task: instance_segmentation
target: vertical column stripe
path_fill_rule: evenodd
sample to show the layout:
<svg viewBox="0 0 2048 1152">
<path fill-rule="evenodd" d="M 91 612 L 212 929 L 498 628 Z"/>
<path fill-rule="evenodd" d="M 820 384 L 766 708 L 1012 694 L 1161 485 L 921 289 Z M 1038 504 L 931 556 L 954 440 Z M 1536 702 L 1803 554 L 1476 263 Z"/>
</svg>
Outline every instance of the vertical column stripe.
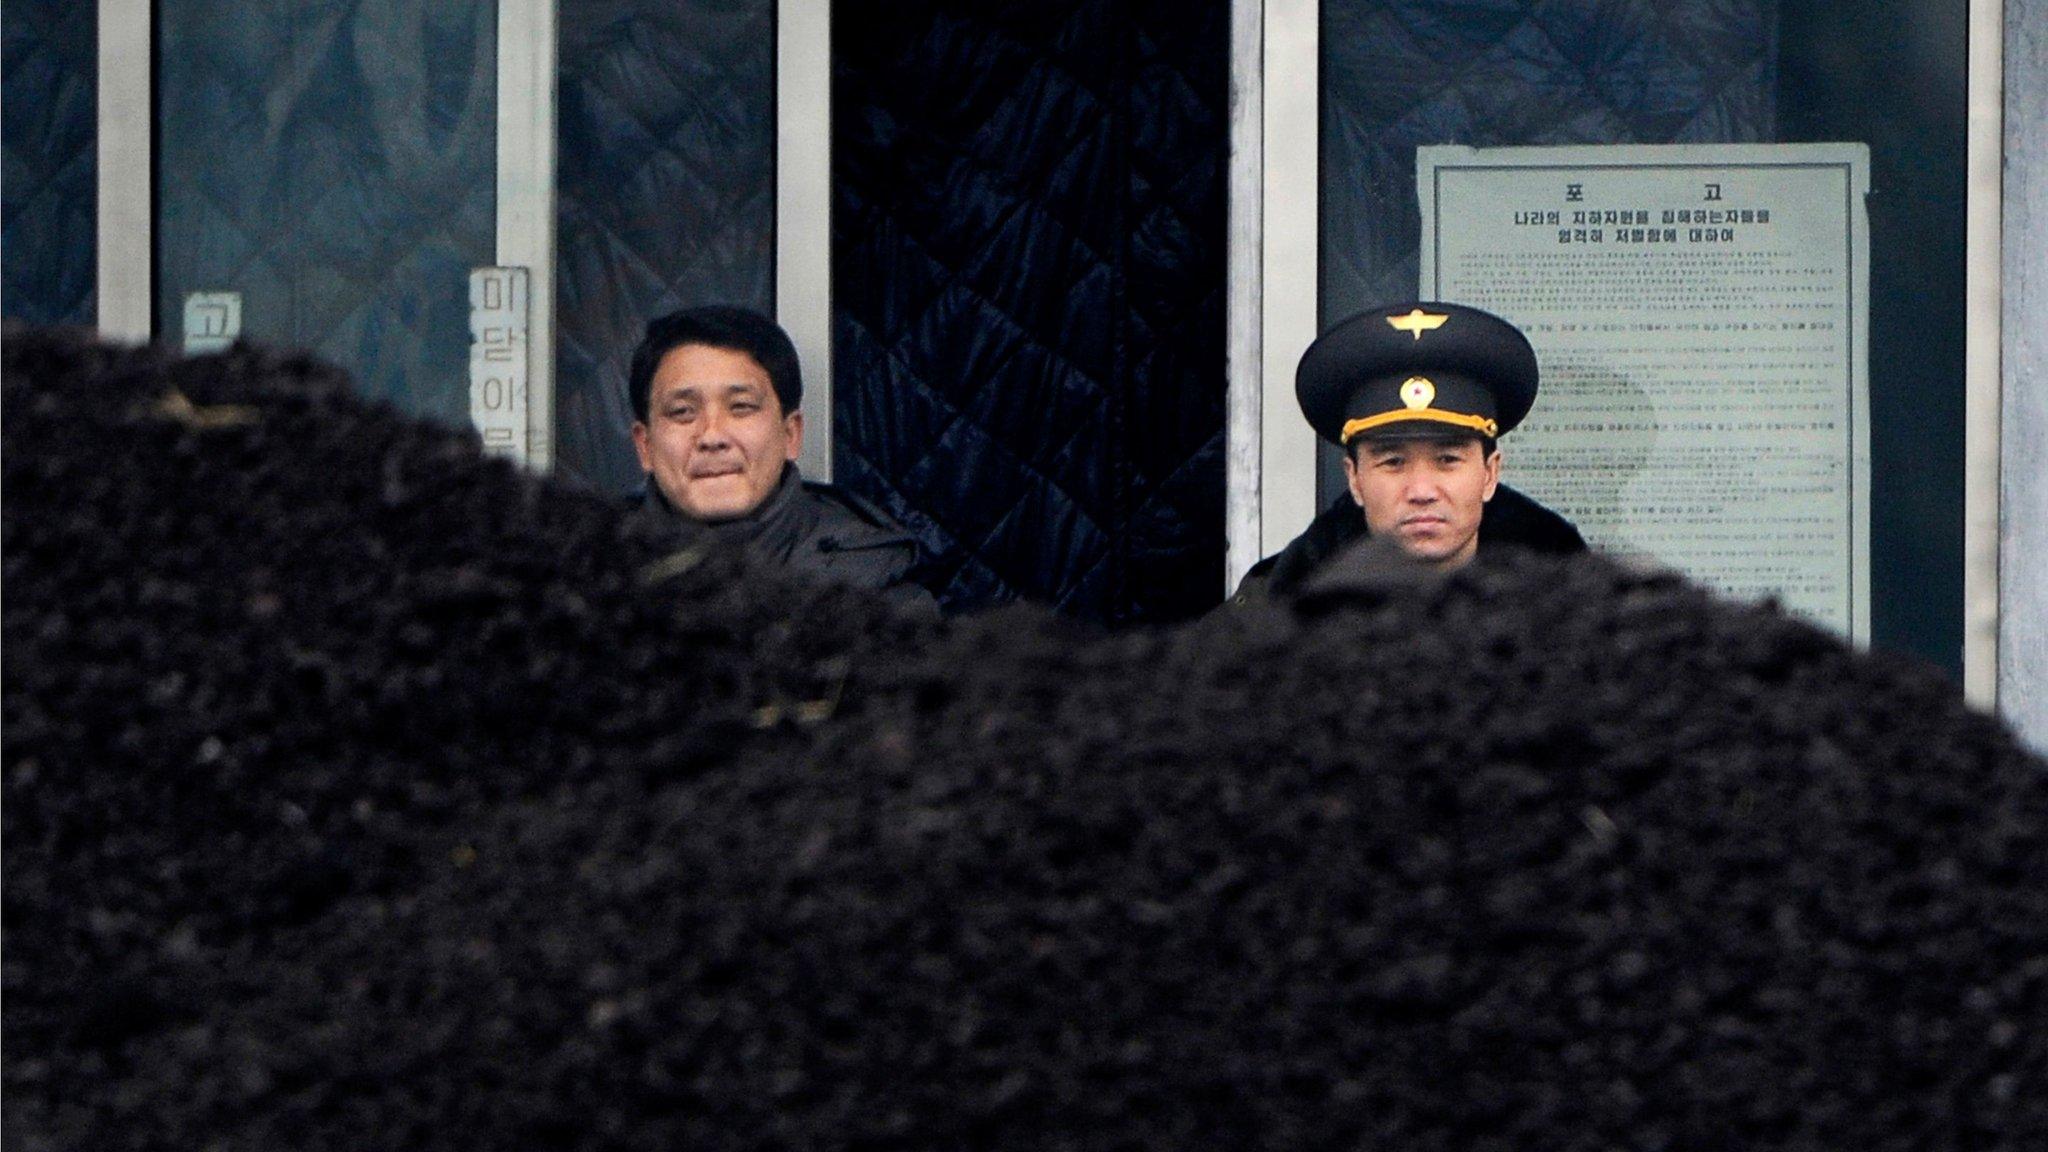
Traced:
<svg viewBox="0 0 2048 1152">
<path fill-rule="evenodd" d="M 1262 323 L 1264 0 L 1233 0 L 1231 16 L 1231 64 L 1227 227 L 1226 340 L 1227 406 L 1226 416 L 1225 595 L 1229 595 L 1261 556 Z"/>
<path fill-rule="evenodd" d="M 1967 147 L 1966 278 L 1964 566 L 1964 688 L 1972 702 L 1988 709 L 1996 703 L 1999 591 L 1998 581 L 2000 268 L 2001 57 L 1999 0 L 1972 0 L 1970 18 Z"/>
<path fill-rule="evenodd" d="M 497 150 L 498 154 L 496 264 L 529 269 L 528 464 L 540 472 L 552 470 L 554 456 L 555 270 L 557 31 L 555 0 L 500 0 L 498 14 Z"/>
<path fill-rule="evenodd" d="M 775 306 L 777 320 L 790 335 L 798 353 L 804 378 L 805 440 L 798 465 L 806 477 L 830 480 L 832 455 L 831 136 L 831 5 L 828 0 L 778 0 L 776 16 L 776 131 Z"/>
<path fill-rule="evenodd" d="M 98 328 L 105 337 L 146 342 L 152 335 L 153 281 L 153 82 L 154 72 L 153 5 L 151 0 L 98 0 L 96 297 Z"/>
<path fill-rule="evenodd" d="M 1264 154 L 1261 327 L 1261 552 L 1274 553 L 1308 525 L 1315 515 L 1317 440 L 1301 414 L 1293 392 L 1294 370 L 1299 358 L 1318 333 L 1319 172 L 1318 153 L 1320 95 L 1319 0 L 1267 0 L 1264 33 L 1263 142 Z"/>
</svg>

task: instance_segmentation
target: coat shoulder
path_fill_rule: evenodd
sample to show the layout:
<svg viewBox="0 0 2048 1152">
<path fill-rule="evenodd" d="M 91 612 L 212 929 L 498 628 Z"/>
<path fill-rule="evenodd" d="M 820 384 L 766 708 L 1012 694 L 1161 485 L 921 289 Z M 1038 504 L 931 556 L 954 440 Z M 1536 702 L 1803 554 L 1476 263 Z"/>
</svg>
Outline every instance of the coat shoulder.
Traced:
<svg viewBox="0 0 2048 1152">
<path fill-rule="evenodd" d="M 821 549 L 828 551 L 845 551 L 875 548 L 907 548 L 915 552 L 917 545 L 915 538 L 876 504 L 857 494 L 830 484 L 808 480 L 803 482 L 803 496 L 816 513 L 814 534 Z"/>
<path fill-rule="evenodd" d="M 840 585 L 881 592 L 894 600 L 922 610 L 937 611 L 936 599 L 914 579 L 924 555 L 918 540 L 872 501 L 833 485 L 805 480 L 802 495 L 813 511 L 805 545 L 791 562 L 798 568 Z"/>
</svg>

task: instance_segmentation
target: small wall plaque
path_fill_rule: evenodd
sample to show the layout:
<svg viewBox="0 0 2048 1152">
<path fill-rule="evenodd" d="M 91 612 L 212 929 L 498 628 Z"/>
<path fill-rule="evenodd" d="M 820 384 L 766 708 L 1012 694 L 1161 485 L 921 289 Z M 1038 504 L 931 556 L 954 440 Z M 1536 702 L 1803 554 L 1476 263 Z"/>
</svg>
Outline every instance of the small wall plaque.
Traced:
<svg viewBox="0 0 2048 1152">
<path fill-rule="evenodd" d="M 215 352 L 230 347 L 242 331 L 242 295 L 237 292 L 195 292 L 187 295 L 184 305 L 182 338 L 184 351 L 189 354 Z"/>
<path fill-rule="evenodd" d="M 529 460 L 528 413 L 528 376 L 529 270 L 523 267 L 480 267 L 470 273 L 471 349 L 469 373 L 471 418 L 480 435 L 486 452 L 525 463 Z"/>
</svg>

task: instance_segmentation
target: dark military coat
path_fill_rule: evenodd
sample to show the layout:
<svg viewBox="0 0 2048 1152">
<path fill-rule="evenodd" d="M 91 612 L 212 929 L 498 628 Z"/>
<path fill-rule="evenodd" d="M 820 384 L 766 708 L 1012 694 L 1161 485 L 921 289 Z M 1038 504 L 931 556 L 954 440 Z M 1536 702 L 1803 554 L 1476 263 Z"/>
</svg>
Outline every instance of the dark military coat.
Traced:
<svg viewBox="0 0 2048 1152">
<path fill-rule="evenodd" d="M 1249 571 L 1236 593 L 1239 600 L 1252 594 L 1291 595 L 1323 564 L 1352 544 L 1369 536 L 1363 513 L 1347 492 L 1317 517 L 1306 530 L 1280 552 L 1259 562 Z M 1484 508 L 1478 539 L 1480 552 L 1514 546 L 1545 554 L 1566 555 L 1588 551 L 1581 533 L 1567 519 L 1503 483 Z"/>
</svg>

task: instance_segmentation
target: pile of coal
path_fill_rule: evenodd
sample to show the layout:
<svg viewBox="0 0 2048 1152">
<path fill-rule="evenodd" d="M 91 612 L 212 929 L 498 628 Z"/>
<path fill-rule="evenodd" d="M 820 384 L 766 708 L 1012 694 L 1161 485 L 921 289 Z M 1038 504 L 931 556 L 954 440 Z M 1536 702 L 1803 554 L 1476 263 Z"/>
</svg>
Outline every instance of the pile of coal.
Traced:
<svg viewBox="0 0 2048 1152">
<path fill-rule="evenodd" d="M 1852 649 L 1793 619 L 1599 561 L 1488 560 L 1442 582 L 1361 570 L 1292 604 L 1240 606 L 1176 629 L 1102 635 L 1025 606 L 939 624 L 629 533 L 613 509 L 482 458 L 471 437 L 360 403 L 325 369 L 251 350 L 186 360 L 10 331 L 4 397 L 4 1126 L 10 1148 L 738 1148 L 2039 1149 L 2048 1133 L 2048 770 L 1933 672 Z"/>
</svg>

